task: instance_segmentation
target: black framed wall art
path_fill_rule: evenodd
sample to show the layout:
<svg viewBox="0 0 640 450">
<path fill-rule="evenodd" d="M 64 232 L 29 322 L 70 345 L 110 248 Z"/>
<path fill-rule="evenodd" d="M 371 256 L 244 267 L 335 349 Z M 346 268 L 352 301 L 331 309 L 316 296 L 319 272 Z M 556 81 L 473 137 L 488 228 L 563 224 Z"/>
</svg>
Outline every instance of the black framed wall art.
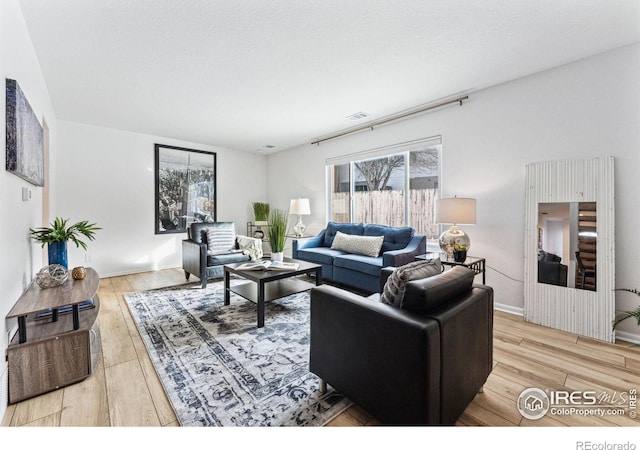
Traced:
<svg viewBox="0 0 640 450">
<path fill-rule="evenodd" d="M 27 99 L 16 80 L 6 79 L 6 170 L 37 186 L 44 186 L 44 137 L 43 128 L 31 107 Z"/>
<path fill-rule="evenodd" d="M 155 234 L 184 233 L 192 222 L 216 222 L 216 153 L 159 144 L 155 144 Z"/>
</svg>

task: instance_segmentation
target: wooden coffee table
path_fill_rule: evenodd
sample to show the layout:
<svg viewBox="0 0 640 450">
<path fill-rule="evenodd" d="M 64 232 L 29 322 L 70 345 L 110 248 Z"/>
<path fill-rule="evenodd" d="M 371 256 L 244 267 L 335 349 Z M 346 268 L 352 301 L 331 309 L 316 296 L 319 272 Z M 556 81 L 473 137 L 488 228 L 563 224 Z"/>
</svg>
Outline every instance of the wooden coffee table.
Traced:
<svg viewBox="0 0 640 450">
<path fill-rule="evenodd" d="M 243 263 L 224 264 L 224 304 L 229 306 L 231 292 L 257 304 L 257 328 L 264 327 L 265 303 L 272 300 L 310 289 L 314 286 L 312 283 L 296 277 L 300 275 L 315 273 L 315 285 L 322 284 L 322 266 L 317 264 L 284 257 L 284 262 L 291 262 L 300 264 L 297 270 L 269 270 L 257 271 L 236 269 Z M 250 281 L 234 286 L 230 286 L 230 277 L 231 273 Z"/>
</svg>

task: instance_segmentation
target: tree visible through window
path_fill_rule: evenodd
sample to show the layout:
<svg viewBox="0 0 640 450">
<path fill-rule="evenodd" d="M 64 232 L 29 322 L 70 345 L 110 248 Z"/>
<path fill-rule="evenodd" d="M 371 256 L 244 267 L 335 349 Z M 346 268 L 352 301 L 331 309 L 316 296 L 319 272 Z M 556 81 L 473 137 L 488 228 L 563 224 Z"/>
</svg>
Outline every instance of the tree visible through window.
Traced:
<svg viewBox="0 0 640 450">
<path fill-rule="evenodd" d="M 361 159 L 341 164 L 329 165 L 331 189 L 330 202 L 331 220 L 337 222 L 354 222 L 373 223 L 394 226 L 411 226 L 416 229 L 416 233 L 433 237 L 437 236 L 437 228 L 433 218 L 434 203 L 437 195 L 439 176 L 439 163 L 441 146 L 439 143 L 398 153 L 367 159 Z"/>
</svg>

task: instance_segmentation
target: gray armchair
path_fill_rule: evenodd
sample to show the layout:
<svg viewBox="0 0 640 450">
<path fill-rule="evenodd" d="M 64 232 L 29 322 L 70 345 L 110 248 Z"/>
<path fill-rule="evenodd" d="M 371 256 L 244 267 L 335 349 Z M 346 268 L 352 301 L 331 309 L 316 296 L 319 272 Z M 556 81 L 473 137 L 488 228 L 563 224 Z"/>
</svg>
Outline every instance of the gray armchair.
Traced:
<svg viewBox="0 0 640 450">
<path fill-rule="evenodd" d="M 223 265 L 227 264 L 258 259 L 262 257 L 262 242 L 258 239 L 237 235 L 235 231 L 235 224 L 231 222 L 200 222 L 191 224 L 187 230 L 187 239 L 182 241 L 182 263 L 186 279 L 189 280 L 191 273 L 201 280 L 202 289 L 206 287 L 208 278 L 222 278 L 224 272 Z"/>
</svg>

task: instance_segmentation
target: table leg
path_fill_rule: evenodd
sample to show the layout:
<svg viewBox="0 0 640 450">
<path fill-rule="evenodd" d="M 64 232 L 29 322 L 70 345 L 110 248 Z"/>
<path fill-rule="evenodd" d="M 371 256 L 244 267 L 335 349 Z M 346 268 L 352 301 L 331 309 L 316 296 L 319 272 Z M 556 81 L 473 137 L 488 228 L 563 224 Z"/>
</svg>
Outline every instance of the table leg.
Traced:
<svg viewBox="0 0 640 450">
<path fill-rule="evenodd" d="M 230 274 L 231 273 L 226 270 L 224 272 L 224 305 L 226 306 L 230 305 Z"/>
<path fill-rule="evenodd" d="M 73 324 L 73 328 L 74 330 L 78 330 L 80 326 L 79 315 L 79 305 L 75 303 L 72 307 Z"/>
<path fill-rule="evenodd" d="M 265 284 L 262 280 L 258 282 L 258 288 L 257 311 L 257 327 L 259 328 L 264 327 L 265 305 Z"/>
<path fill-rule="evenodd" d="M 315 274 L 316 282 L 316 286 L 318 286 L 322 284 L 322 269 L 320 266 L 320 268 L 316 270 Z"/>
</svg>

